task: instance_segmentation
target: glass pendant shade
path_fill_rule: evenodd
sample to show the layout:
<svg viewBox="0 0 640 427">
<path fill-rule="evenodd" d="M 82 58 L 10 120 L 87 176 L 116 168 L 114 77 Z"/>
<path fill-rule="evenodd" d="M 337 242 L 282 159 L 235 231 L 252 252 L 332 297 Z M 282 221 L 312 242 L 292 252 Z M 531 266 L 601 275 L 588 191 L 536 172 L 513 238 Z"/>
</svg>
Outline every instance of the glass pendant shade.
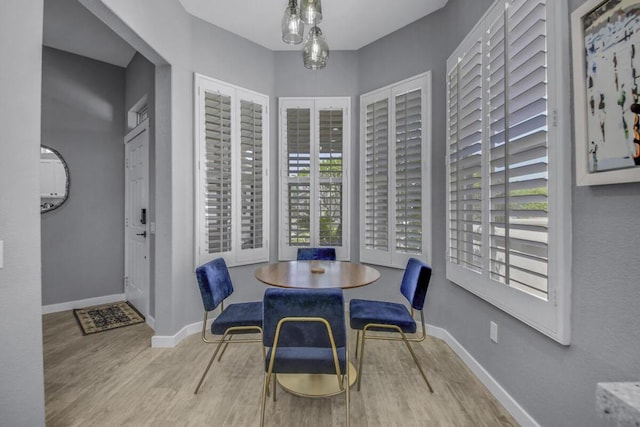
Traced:
<svg viewBox="0 0 640 427">
<path fill-rule="evenodd" d="M 303 22 L 310 25 L 315 25 L 319 24 L 322 20 L 322 13 L 321 0 L 301 0 L 300 5 L 300 16 Z"/>
<path fill-rule="evenodd" d="M 314 70 L 322 69 L 326 66 L 329 55 L 329 48 L 327 43 L 322 34 L 321 30 L 316 25 L 310 29 L 308 38 L 303 47 L 303 56 L 304 66 L 309 69 Z"/>
<path fill-rule="evenodd" d="M 303 35 L 304 25 L 300 18 L 297 8 L 296 1 L 292 0 L 286 9 L 282 21 L 282 40 L 288 44 L 300 44 L 303 39 Z"/>
</svg>

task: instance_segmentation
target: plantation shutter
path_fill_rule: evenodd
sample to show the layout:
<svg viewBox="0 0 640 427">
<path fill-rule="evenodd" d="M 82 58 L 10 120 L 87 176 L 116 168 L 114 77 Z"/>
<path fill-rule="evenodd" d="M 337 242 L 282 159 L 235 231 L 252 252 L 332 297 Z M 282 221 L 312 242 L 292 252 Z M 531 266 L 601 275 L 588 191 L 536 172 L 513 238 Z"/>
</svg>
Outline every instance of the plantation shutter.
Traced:
<svg viewBox="0 0 640 427">
<path fill-rule="evenodd" d="M 343 198 L 343 110 L 319 110 L 319 195 L 318 193 L 320 215 L 319 220 L 319 246 L 342 246 Z"/>
<path fill-rule="evenodd" d="M 240 100 L 240 137 L 241 151 L 240 162 L 241 174 L 240 187 L 241 191 L 240 198 L 241 217 L 240 232 L 242 249 L 256 249 L 264 247 L 264 196 L 263 177 L 264 173 L 263 156 L 263 106 L 252 101 Z"/>
<path fill-rule="evenodd" d="M 205 92 L 205 112 L 204 116 L 205 124 L 205 193 L 204 198 L 206 245 L 207 253 L 217 253 L 230 251 L 232 247 L 232 226 L 231 221 L 232 211 L 231 125 L 231 97 L 222 94 Z"/>
<path fill-rule="evenodd" d="M 412 254 L 420 254 L 422 250 L 422 156 L 421 148 L 422 144 L 422 92 L 420 88 L 406 93 L 395 96 L 395 180 L 396 184 L 395 193 L 395 212 L 396 250 L 403 253 Z"/>
<path fill-rule="evenodd" d="M 388 217 L 389 201 L 389 104 L 388 97 L 366 105 L 364 142 L 365 146 L 365 152 L 362 166 L 364 170 L 364 190 L 365 194 L 364 207 L 364 248 L 385 251 L 389 251 L 389 221 Z"/>
<path fill-rule="evenodd" d="M 349 100 L 345 98 L 280 98 L 281 128 L 281 194 L 281 212 L 280 227 L 283 233 L 279 246 L 279 259 L 295 259 L 298 247 L 335 247 L 337 259 L 349 259 L 348 241 L 345 237 L 348 230 L 348 194 L 347 175 L 349 143 L 349 131 L 348 114 Z"/>
<path fill-rule="evenodd" d="M 568 11 L 566 2 L 542 0 L 497 0 L 447 60 L 448 119 L 447 142 L 448 205 L 447 254 L 446 275 L 448 279 L 559 342 L 566 344 L 570 342 L 571 238 L 571 157 L 569 153 L 570 126 L 566 122 L 570 110 L 566 62 L 568 47 L 563 27 Z"/>
<path fill-rule="evenodd" d="M 222 255 L 229 266 L 233 266 L 268 261 L 269 217 L 269 188 L 266 184 L 268 172 L 268 97 L 264 95 L 231 85 L 199 74 L 195 74 L 195 113 L 196 117 L 194 134 L 196 141 L 195 157 L 196 177 L 195 210 L 196 214 L 195 265 L 199 266 Z"/>
<path fill-rule="evenodd" d="M 450 261 L 479 272 L 482 268 L 482 125 L 482 39 L 476 39 L 448 74 L 449 130 L 449 203 L 450 218 L 449 223 Z"/>
<path fill-rule="evenodd" d="M 448 113 L 447 122 L 448 151 L 447 158 L 448 172 L 447 176 L 448 182 L 448 190 L 447 205 L 448 213 L 448 251 L 449 261 L 456 264 L 461 263 L 458 254 L 459 247 L 458 242 L 458 107 L 458 62 L 447 72 L 447 109 Z"/>
<path fill-rule="evenodd" d="M 404 268 L 410 257 L 427 257 L 430 244 L 429 179 L 430 168 L 429 155 L 430 140 L 429 111 L 430 75 L 425 73 L 361 96 L 361 179 L 360 196 L 361 211 L 360 236 L 361 246 L 360 257 L 362 262 Z"/>
<path fill-rule="evenodd" d="M 289 246 L 310 246 L 311 236 L 311 190 L 310 186 L 311 168 L 311 110 L 307 108 L 286 108 L 286 131 L 287 175 L 288 179 L 287 210 L 286 214 L 287 220 L 286 239 Z"/>
<path fill-rule="evenodd" d="M 461 47 L 463 52 L 448 70 L 449 226 L 449 261 L 476 272 L 488 271 L 489 278 L 543 298 L 547 297 L 548 257 L 548 201 L 547 44 L 546 5 L 544 0 L 499 3 L 485 18 L 484 31 L 476 31 Z"/>
<path fill-rule="evenodd" d="M 504 23 L 495 26 L 495 49 L 489 50 L 489 58 L 494 59 L 496 73 L 490 76 L 490 88 L 501 89 L 491 94 L 491 100 L 502 97 L 506 102 L 502 108 L 497 101 L 492 107 L 490 123 L 501 123 L 491 134 L 491 237 L 491 273 L 493 279 L 525 290 L 536 295 L 546 297 L 547 292 L 548 232 L 548 165 L 547 142 L 548 138 L 547 109 L 547 47 L 546 6 L 544 0 L 513 2 L 506 10 L 506 30 Z"/>
</svg>

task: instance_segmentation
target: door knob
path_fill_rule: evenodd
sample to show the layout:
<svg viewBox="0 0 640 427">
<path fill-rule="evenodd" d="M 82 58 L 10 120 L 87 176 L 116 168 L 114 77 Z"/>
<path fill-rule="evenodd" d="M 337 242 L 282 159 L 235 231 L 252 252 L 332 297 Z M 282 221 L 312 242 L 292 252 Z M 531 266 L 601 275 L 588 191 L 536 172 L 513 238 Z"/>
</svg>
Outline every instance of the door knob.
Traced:
<svg viewBox="0 0 640 427">
<path fill-rule="evenodd" d="M 147 232 L 145 231 L 142 233 L 138 233 L 135 235 L 140 236 L 141 236 L 145 238 L 146 238 L 147 234 Z"/>
</svg>

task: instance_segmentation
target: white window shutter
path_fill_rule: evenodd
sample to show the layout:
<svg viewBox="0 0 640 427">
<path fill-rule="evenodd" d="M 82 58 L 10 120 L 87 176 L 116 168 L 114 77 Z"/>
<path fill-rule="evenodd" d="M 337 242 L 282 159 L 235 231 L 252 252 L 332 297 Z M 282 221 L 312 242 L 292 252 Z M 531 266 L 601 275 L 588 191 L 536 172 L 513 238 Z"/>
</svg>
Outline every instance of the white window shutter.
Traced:
<svg viewBox="0 0 640 427">
<path fill-rule="evenodd" d="M 509 0 L 496 2 L 447 61 L 447 96 L 448 114 L 447 149 L 448 192 L 448 249 L 447 278 L 458 284 L 562 343 L 569 343 L 570 265 L 565 262 L 570 258 L 570 195 L 571 180 L 567 179 L 566 125 L 560 120 L 549 123 L 550 111 L 560 115 L 557 105 L 566 105 L 566 77 L 563 72 L 566 47 L 560 32 L 566 15 L 566 4 L 542 0 Z"/>
<path fill-rule="evenodd" d="M 240 161 L 241 165 L 240 194 L 240 203 L 241 215 L 240 232 L 242 249 L 259 249 L 265 247 L 265 227 L 264 214 L 265 198 L 264 189 L 265 185 L 264 178 L 264 159 L 263 134 L 264 106 L 258 103 L 246 100 L 240 100 L 240 146 L 241 150 Z"/>
<path fill-rule="evenodd" d="M 229 266 L 266 261 L 269 256 L 268 240 L 269 192 L 267 184 L 268 150 L 268 139 L 267 96 L 236 87 L 201 75 L 195 74 L 196 98 L 196 183 L 196 267 L 216 257 L 224 257 Z"/>
<path fill-rule="evenodd" d="M 343 156 L 344 152 L 343 109 L 323 109 L 318 111 L 319 117 L 319 124 L 318 128 L 319 136 L 319 187 L 318 195 L 320 216 L 318 238 L 319 246 L 343 247 L 343 181 L 344 171 Z"/>
<path fill-rule="evenodd" d="M 204 91 L 205 102 L 205 151 L 204 162 L 205 178 L 204 213 L 206 229 L 205 249 L 209 254 L 227 252 L 232 250 L 232 225 L 231 221 L 232 209 L 231 130 L 231 97 L 222 94 Z"/>
<path fill-rule="evenodd" d="M 492 279 L 526 291 L 542 298 L 547 298 L 548 226 L 547 98 L 546 11 L 545 2 L 541 0 L 514 3 L 506 9 L 506 19 L 499 20 L 490 28 L 489 37 L 494 41 L 488 45 L 490 102 L 489 121 L 491 126 L 490 141 L 491 187 L 491 236 L 490 269 Z"/>
<path fill-rule="evenodd" d="M 284 229 L 285 241 L 288 246 L 309 246 L 311 241 L 311 190 L 310 186 L 311 178 L 311 129 L 312 123 L 311 108 L 307 107 L 284 108 L 286 168 L 286 176 L 287 186 L 285 210 L 283 214 L 287 221 Z"/>
<path fill-rule="evenodd" d="M 462 54 L 448 73 L 449 133 L 448 159 L 449 171 L 449 256 L 451 261 L 476 271 L 482 270 L 482 217 L 483 213 L 482 200 L 482 107 L 482 38 L 472 39 L 467 50 Z"/>
<path fill-rule="evenodd" d="M 385 98 L 365 104 L 363 135 L 364 135 L 364 154 L 361 165 L 364 172 L 364 202 L 361 206 L 364 212 L 364 220 L 361 225 L 364 229 L 364 235 L 363 244 L 365 249 L 388 252 L 389 248 L 389 143 L 389 99 Z"/>
<path fill-rule="evenodd" d="M 423 185 L 422 172 L 422 126 L 422 99 L 423 95 L 421 89 L 416 89 L 395 96 L 395 218 L 396 228 L 395 249 L 402 254 L 420 255 L 422 251 L 422 237 L 423 233 L 422 208 L 422 189 Z"/>
<path fill-rule="evenodd" d="M 364 262 L 400 268 L 405 268 L 409 257 L 417 257 L 429 262 L 431 230 L 430 189 L 430 101 L 430 73 L 425 73 L 361 96 L 361 189 L 360 203 L 361 207 L 360 236 L 361 240 L 360 259 Z"/>
<path fill-rule="evenodd" d="M 313 99 L 291 98 L 280 98 L 281 156 L 281 220 L 280 259 L 295 259 L 298 247 L 335 247 L 337 259 L 349 259 L 348 233 L 348 176 L 347 171 L 349 147 L 349 136 L 348 117 L 349 101 L 345 98 L 317 98 Z"/>
</svg>

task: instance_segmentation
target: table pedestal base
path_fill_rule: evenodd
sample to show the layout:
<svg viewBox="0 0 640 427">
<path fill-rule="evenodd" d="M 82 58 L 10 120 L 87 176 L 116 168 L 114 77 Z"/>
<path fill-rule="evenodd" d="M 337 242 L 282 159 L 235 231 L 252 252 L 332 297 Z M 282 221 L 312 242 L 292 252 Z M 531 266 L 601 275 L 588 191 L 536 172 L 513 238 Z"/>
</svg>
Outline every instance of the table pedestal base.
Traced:
<svg viewBox="0 0 640 427">
<path fill-rule="evenodd" d="M 277 374 L 277 381 L 283 389 L 292 394 L 305 397 L 327 397 L 342 393 L 339 387 L 336 375 L 332 374 Z M 349 386 L 353 385 L 357 378 L 357 372 L 353 364 L 349 362 Z"/>
</svg>

